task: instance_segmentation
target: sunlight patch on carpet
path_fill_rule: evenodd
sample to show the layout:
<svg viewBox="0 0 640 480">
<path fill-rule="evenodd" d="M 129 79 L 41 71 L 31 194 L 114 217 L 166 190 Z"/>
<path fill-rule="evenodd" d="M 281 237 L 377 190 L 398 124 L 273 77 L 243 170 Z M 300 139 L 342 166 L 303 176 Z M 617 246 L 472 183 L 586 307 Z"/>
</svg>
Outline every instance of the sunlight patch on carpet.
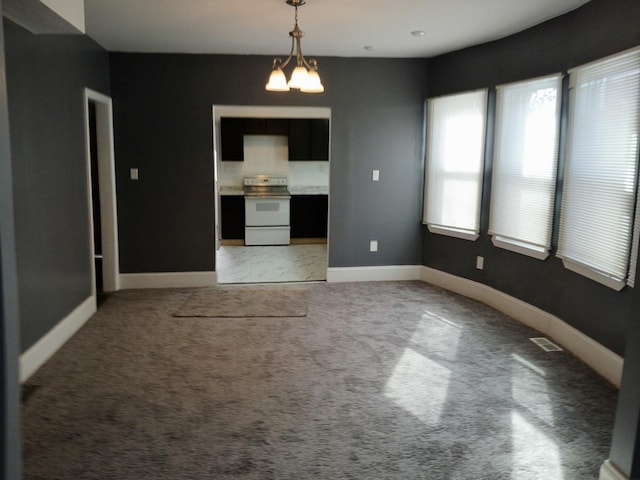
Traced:
<svg viewBox="0 0 640 480">
<path fill-rule="evenodd" d="M 412 343 L 419 346 L 448 360 L 455 360 L 457 356 L 459 342 L 462 334 L 462 328 L 454 323 L 439 315 L 425 311 L 411 339 Z"/>
<path fill-rule="evenodd" d="M 544 376 L 532 369 L 516 361 L 512 366 L 512 376 L 511 380 L 512 396 L 517 403 L 527 410 L 528 414 L 534 418 L 541 421 L 550 426 L 553 426 L 555 422 L 553 411 L 553 405 Z"/>
<path fill-rule="evenodd" d="M 384 395 L 406 411 L 412 414 L 427 425 L 435 425 L 439 423 L 448 394 L 448 390 L 451 372 L 446 368 L 420 354 L 411 348 L 407 348 L 404 352 L 384 390 Z"/>
<path fill-rule="evenodd" d="M 561 456 L 558 446 L 539 426 L 525 416 L 514 410 L 511 414 L 512 442 L 512 479 L 517 480 L 521 478 L 551 478 L 559 480 L 564 479 Z"/>
<path fill-rule="evenodd" d="M 541 368 L 520 356 L 516 354 L 512 354 L 512 358 L 518 363 L 523 366 L 533 371 L 539 375 L 545 377 L 546 377 L 546 373 L 544 369 Z"/>
</svg>

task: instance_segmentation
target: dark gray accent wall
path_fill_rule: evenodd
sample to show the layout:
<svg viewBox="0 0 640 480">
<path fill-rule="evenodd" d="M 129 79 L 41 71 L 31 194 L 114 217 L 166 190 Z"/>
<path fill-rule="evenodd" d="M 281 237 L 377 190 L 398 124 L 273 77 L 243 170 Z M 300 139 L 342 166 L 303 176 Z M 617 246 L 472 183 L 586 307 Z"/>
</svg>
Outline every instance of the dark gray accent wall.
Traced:
<svg viewBox="0 0 640 480">
<path fill-rule="evenodd" d="M 426 61 L 418 59 L 371 59 L 319 58 L 320 71 L 327 93 L 318 95 L 266 92 L 264 88 L 273 58 L 261 56 L 242 56 L 112 53 L 110 63 L 114 105 L 121 272 L 205 271 L 214 269 L 214 213 L 213 204 L 212 105 L 324 106 L 332 109 L 331 139 L 330 218 L 329 264 L 333 267 L 418 264 L 420 260 L 423 101 L 426 82 Z M 368 253 L 369 239 L 379 240 L 379 253 Z M 132 166 L 139 168 L 140 181 L 129 180 L 129 170 Z M 374 168 L 381 171 L 380 183 L 371 183 L 371 173 Z"/>
<path fill-rule="evenodd" d="M 13 212 L 12 177 L 7 96 L 4 45 L 4 29 L 0 22 L 0 386 L 0 424 L 2 428 L 0 439 L 0 478 L 20 480 L 21 476 L 21 432 L 20 423 L 19 350 L 18 299 L 17 278 L 15 256 L 15 236 Z M 0 0 L 0 11 L 2 6 L 2 0 Z"/>
<path fill-rule="evenodd" d="M 634 0 L 592 0 L 579 9 L 503 39 L 432 58 L 429 79 L 429 96 L 439 95 L 496 85 L 562 71 L 640 44 L 640 32 L 637 26 L 640 19 L 640 3 Z"/>
<path fill-rule="evenodd" d="M 428 95 L 434 96 L 496 85 L 562 71 L 640 44 L 640 3 L 635 0 L 593 0 L 579 9 L 513 36 L 432 59 L 429 70 Z M 486 284 L 556 315 L 597 341 L 619 354 L 623 354 L 625 337 L 632 317 L 631 300 L 638 293 L 629 287 L 618 293 L 565 269 L 560 260 L 552 256 L 544 262 L 494 247 L 486 232 L 490 195 L 486 190 L 483 199 L 483 233 L 476 242 L 453 239 L 423 231 L 423 264 L 431 267 Z M 484 271 L 475 270 L 476 256 L 485 257 Z M 487 157 L 486 180 L 490 180 L 490 156 Z"/>
<path fill-rule="evenodd" d="M 83 103 L 83 93 L 85 86 L 109 95 L 108 54 L 88 37 L 80 35 L 34 35 L 5 19 L 5 42 L 13 173 L 16 242 L 22 351 L 31 346 L 91 294 L 91 283 L 88 210 Z"/>
<path fill-rule="evenodd" d="M 627 340 L 623 375 L 622 380 L 622 387 L 619 394 L 611 448 L 610 460 L 630 479 L 640 479 L 640 328 L 636 328 L 631 331 Z"/>
</svg>

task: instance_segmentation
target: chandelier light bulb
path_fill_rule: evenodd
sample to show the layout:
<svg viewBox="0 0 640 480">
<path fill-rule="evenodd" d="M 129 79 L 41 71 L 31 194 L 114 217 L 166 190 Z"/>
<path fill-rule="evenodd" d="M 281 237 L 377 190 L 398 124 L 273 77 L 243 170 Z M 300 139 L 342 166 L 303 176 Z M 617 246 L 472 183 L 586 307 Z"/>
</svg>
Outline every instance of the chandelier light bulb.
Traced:
<svg viewBox="0 0 640 480">
<path fill-rule="evenodd" d="M 290 79 L 287 85 L 291 88 L 300 89 L 307 84 L 308 72 L 304 66 L 300 65 L 299 64 L 293 71 Z"/>
<path fill-rule="evenodd" d="M 271 91 L 291 91 L 287 83 L 286 77 L 282 69 L 278 66 L 274 66 L 274 68 L 271 73 L 268 82 L 266 86 L 266 90 Z"/>
<path fill-rule="evenodd" d="M 317 70 L 309 70 L 307 77 L 306 85 L 301 88 L 301 91 L 305 93 L 320 93 L 324 92 L 324 87 L 322 84 Z"/>
</svg>

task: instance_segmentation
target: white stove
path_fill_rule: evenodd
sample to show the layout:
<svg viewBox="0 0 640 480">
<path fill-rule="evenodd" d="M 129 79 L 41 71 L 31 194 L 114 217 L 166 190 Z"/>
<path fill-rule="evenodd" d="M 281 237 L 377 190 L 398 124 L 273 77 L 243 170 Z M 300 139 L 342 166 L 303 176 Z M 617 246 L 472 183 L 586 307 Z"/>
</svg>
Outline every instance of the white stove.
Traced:
<svg viewBox="0 0 640 480">
<path fill-rule="evenodd" d="M 245 178 L 243 183 L 245 202 L 245 245 L 290 245 L 290 195 L 288 188 L 287 177 L 279 176 L 259 175 Z"/>
</svg>

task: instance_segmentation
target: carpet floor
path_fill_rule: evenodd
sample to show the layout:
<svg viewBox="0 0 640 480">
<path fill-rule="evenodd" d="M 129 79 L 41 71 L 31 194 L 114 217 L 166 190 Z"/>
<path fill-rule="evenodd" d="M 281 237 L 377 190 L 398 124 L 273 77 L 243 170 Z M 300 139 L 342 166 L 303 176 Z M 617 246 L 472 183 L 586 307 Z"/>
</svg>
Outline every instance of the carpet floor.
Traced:
<svg viewBox="0 0 640 480">
<path fill-rule="evenodd" d="M 26 383 L 23 405 L 24 479 L 283 479 L 574 480 L 597 479 L 600 465 L 608 456 L 618 391 L 568 352 L 544 352 L 528 339 L 541 335 L 482 304 L 419 282 L 379 282 L 344 284 L 309 284 L 307 317 L 235 318 L 178 318 L 171 316 L 195 290 L 121 291 L 110 296 L 93 318 Z"/>
<path fill-rule="evenodd" d="M 307 309 L 307 289 L 303 287 L 298 288 L 261 285 L 262 286 L 236 285 L 227 287 L 219 285 L 213 288 L 205 288 L 197 289 L 173 315 L 177 317 L 283 317 L 301 317 L 306 315 Z"/>
</svg>

